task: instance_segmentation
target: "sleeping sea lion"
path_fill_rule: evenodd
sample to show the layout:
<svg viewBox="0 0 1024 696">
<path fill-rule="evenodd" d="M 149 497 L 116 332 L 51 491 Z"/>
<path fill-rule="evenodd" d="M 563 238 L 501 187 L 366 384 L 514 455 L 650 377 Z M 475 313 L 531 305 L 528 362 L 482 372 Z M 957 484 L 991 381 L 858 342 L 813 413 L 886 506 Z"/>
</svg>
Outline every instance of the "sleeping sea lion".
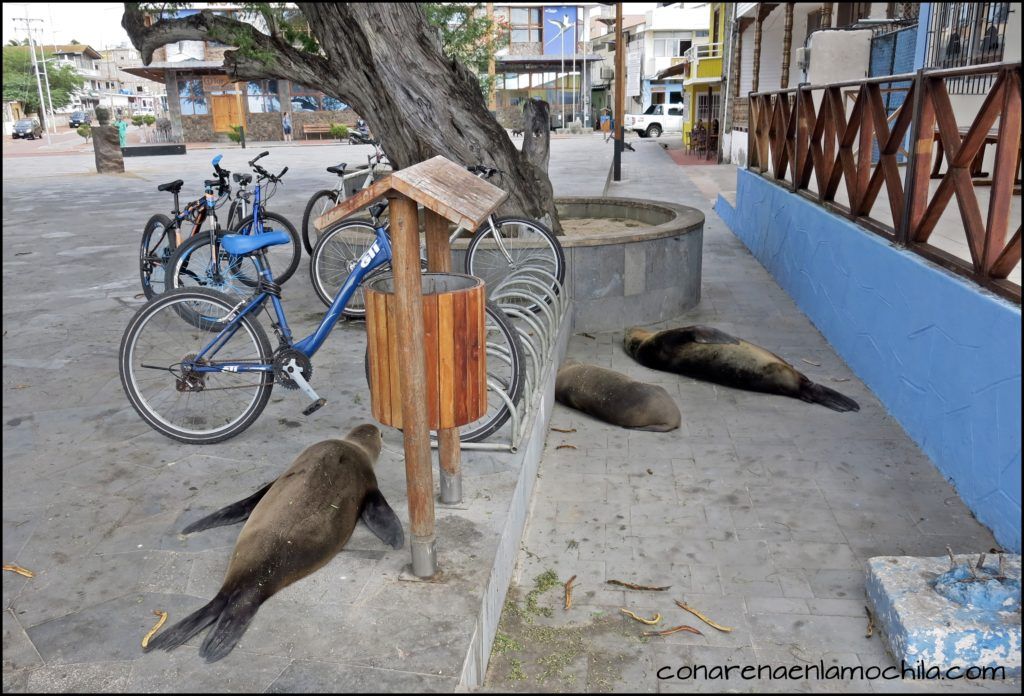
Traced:
<svg viewBox="0 0 1024 696">
<path fill-rule="evenodd" d="M 168 650 L 178 646 L 209 625 L 216 623 L 198 652 L 209 663 L 225 657 L 239 641 L 262 603 L 279 590 L 325 565 L 344 547 L 360 517 L 379 538 L 397 549 L 405 543 L 401 523 L 377 487 L 373 466 L 380 454 L 382 437 L 376 426 L 366 424 L 353 429 L 344 440 L 326 440 L 307 447 L 281 477 L 248 498 L 216 512 L 184 529 L 184 534 L 248 519 L 240 533 L 222 587 L 210 602 L 149 642 L 146 651 L 156 648 Z"/>
<path fill-rule="evenodd" d="M 664 432 L 678 428 L 681 421 L 679 409 L 666 390 L 660 386 L 638 382 L 620 373 L 594 365 L 582 364 L 574 360 L 566 360 L 558 371 L 555 387 L 555 398 L 558 402 L 612 424 L 635 429 Z"/>
<path fill-rule="evenodd" d="M 624 337 L 624 350 L 642 365 L 736 388 L 784 395 L 823 405 L 836 411 L 859 411 L 859 405 L 853 400 L 829 388 L 813 382 L 780 357 L 760 347 L 729 335 L 714 328 L 702 326 L 690 326 L 654 332 L 635 327 L 627 330 Z"/>
</svg>

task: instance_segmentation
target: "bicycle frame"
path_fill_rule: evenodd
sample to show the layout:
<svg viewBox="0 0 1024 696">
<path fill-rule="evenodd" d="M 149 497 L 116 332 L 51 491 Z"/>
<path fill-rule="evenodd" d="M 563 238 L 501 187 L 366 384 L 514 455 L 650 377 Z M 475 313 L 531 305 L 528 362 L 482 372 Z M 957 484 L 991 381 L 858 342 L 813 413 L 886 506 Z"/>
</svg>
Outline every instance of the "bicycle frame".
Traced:
<svg viewBox="0 0 1024 696">
<path fill-rule="evenodd" d="M 335 326 L 352 294 L 367 275 L 391 260 L 392 250 L 385 228 L 382 226 L 375 228 L 376 240 L 361 256 L 356 267 L 339 290 L 320 323 L 312 334 L 294 343 L 280 297 L 276 294 L 262 290 L 245 302 L 241 310 L 236 309 L 229 315 L 230 321 L 195 357 L 196 361 L 212 358 L 220 347 L 234 335 L 240 326 L 242 317 L 259 309 L 268 298 L 272 301 L 282 339 L 287 346 L 299 351 L 310 358 L 318 351 Z M 191 364 L 188 368 L 198 373 L 226 372 L 270 372 L 274 366 L 269 364 L 229 363 L 214 365 Z M 253 255 L 263 282 L 272 284 L 272 274 L 261 253 Z"/>
</svg>

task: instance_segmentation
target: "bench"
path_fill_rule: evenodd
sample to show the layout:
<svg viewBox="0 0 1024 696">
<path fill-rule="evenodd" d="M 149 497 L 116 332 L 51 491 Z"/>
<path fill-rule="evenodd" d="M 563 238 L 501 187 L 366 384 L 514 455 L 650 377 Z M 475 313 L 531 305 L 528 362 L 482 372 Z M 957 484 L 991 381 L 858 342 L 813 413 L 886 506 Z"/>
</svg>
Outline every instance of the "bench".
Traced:
<svg viewBox="0 0 1024 696">
<path fill-rule="evenodd" d="M 330 133 L 331 126 L 326 124 L 309 124 L 303 126 L 304 137 L 308 139 L 310 135 L 315 134 L 321 137 L 317 138 L 321 140 L 323 135 L 329 135 Z"/>
</svg>

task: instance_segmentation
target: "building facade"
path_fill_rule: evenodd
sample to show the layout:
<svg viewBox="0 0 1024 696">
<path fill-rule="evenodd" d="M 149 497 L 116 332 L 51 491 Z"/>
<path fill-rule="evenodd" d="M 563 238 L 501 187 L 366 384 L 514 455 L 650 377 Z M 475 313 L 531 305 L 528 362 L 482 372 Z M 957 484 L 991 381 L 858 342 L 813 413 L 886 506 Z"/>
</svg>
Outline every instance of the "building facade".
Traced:
<svg viewBox="0 0 1024 696">
<path fill-rule="evenodd" d="M 123 46 L 100 51 L 103 58 L 99 63 L 102 105 L 114 109 L 115 113 L 119 110 L 126 114 L 145 113 L 161 117 L 166 111 L 166 92 L 163 84 L 126 72 L 126 68 L 138 67 L 142 65 L 141 57 L 138 51 L 132 47 Z"/>
<path fill-rule="evenodd" d="M 232 47 L 214 41 L 181 41 L 156 49 L 151 64 L 121 68 L 129 74 L 162 84 L 166 90 L 167 116 L 171 121 L 173 138 L 183 142 L 225 142 L 235 126 L 244 126 L 247 141 L 283 140 L 283 114 L 291 114 L 293 136 L 297 139 L 304 137 L 304 126 L 339 124 L 354 125 L 358 117 L 345 103 L 320 91 L 286 80 L 231 81 L 224 63 L 224 53 Z M 228 15 L 238 12 L 237 5 L 210 5 L 203 8 Z M 197 13 L 199 9 L 181 9 L 172 11 L 177 18 Z M 260 19 L 247 13 L 242 20 L 259 25 Z"/>
</svg>

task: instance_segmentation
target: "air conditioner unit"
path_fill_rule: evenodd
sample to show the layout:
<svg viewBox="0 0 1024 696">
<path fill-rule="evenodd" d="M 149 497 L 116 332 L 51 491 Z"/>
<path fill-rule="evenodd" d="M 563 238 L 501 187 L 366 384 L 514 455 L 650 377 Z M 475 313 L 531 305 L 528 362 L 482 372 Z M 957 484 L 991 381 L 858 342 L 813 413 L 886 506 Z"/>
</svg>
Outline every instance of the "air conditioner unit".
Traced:
<svg viewBox="0 0 1024 696">
<path fill-rule="evenodd" d="M 796 53 L 796 62 L 798 69 L 805 71 L 809 69 L 810 51 L 812 50 L 808 47 L 797 48 Z"/>
<path fill-rule="evenodd" d="M 610 80 L 614 79 L 614 68 L 600 68 L 600 79 L 605 80 Z"/>
</svg>

